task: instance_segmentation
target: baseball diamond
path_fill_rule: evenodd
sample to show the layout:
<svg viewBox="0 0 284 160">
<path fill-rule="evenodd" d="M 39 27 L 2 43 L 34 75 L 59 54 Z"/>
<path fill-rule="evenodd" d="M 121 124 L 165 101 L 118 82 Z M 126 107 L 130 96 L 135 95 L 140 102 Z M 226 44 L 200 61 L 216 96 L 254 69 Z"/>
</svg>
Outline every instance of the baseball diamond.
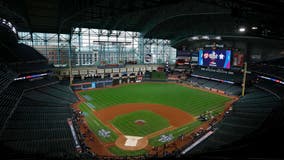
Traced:
<svg viewBox="0 0 284 160">
<path fill-rule="evenodd" d="M 21 159 L 28 160 L 40 159 L 57 160 L 115 160 L 212 159 L 284 159 L 283 149 L 279 147 L 284 143 L 284 29 L 284 0 L 270 0 L 266 1 L 256 0 L 0 0 L 0 150 L 2 159 L 9 160 Z"/>
<path fill-rule="evenodd" d="M 141 84 L 133 84 L 123 85 L 116 87 L 100 89 L 95 89 L 77 92 L 82 101 L 79 107 L 84 114 L 88 127 L 93 133 L 103 144 L 102 146 L 109 155 L 116 154 L 114 155 L 126 156 L 150 152 L 149 148 L 163 145 L 173 141 L 182 135 L 193 131 L 205 124 L 197 119 L 198 115 L 205 113 L 210 113 L 212 117 L 217 116 L 225 110 L 228 102 L 232 101 L 231 97 L 221 95 L 174 83 L 143 83 Z M 143 125 L 137 125 L 136 120 L 143 121 Z M 101 135 L 102 131 L 109 134 Z M 206 98 L 206 100 L 201 101 L 199 100 Z M 91 106 L 96 106 L 95 108 Z"/>
</svg>

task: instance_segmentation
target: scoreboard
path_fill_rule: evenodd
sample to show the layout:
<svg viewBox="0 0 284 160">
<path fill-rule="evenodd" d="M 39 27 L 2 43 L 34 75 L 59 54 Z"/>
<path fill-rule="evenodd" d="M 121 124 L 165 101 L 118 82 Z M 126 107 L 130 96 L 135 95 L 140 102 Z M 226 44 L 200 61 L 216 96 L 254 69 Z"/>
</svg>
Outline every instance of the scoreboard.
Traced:
<svg viewBox="0 0 284 160">
<path fill-rule="evenodd" d="M 231 59 L 231 50 L 199 50 L 199 53 L 198 64 L 202 66 L 217 67 L 219 68 L 230 69 L 231 63 L 230 65 Z"/>
</svg>

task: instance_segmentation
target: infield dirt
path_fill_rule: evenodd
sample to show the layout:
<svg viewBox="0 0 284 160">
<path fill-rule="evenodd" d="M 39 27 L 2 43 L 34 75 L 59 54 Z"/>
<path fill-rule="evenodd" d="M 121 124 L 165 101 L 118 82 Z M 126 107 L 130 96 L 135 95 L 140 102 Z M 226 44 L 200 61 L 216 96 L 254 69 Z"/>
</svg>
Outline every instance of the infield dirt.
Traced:
<svg viewBox="0 0 284 160">
<path fill-rule="evenodd" d="M 119 137 L 115 143 L 117 147 L 118 147 L 125 150 L 138 150 L 142 149 L 146 147 L 148 143 L 148 139 L 152 138 L 168 131 L 173 130 L 191 122 L 195 120 L 193 116 L 186 112 L 176 108 L 158 104 L 135 103 L 134 103 L 130 103 L 126 104 L 122 104 L 109 107 L 98 111 L 94 111 L 94 113 L 101 121 L 115 132 Z M 129 147 L 124 145 L 126 140 L 126 139 L 122 133 L 116 128 L 111 124 L 109 122 L 117 116 L 120 115 L 129 113 L 134 112 L 141 110 L 146 110 L 151 111 L 157 114 L 158 114 L 168 120 L 170 126 L 161 130 L 152 133 L 142 138 L 144 139 L 139 140 L 136 146 Z"/>
</svg>

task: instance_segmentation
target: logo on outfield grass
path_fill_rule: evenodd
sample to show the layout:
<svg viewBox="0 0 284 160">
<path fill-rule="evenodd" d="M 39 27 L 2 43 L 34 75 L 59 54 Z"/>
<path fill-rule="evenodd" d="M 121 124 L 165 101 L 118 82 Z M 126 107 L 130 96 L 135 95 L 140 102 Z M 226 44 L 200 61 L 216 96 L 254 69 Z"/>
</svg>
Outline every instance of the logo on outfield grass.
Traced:
<svg viewBox="0 0 284 160">
<path fill-rule="evenodd" d="M 96 109 L 96 108 L 93 104 L 86 102 L 85 103 L 88 107 L 92 109 Z"/>
<path fill-rule="evenodd" d="M 108 131 L 104 129 L 100 129 L 98 132 L 98 135 L 102 137 L 106 138 L 110 137 L 110 131 Z"/>
<path fill-rule="evenodd" d="M 84 98 L 88 101 L 92 101 L 93 99 L 93 98 L 87 95 L 83 95 Z"/>
<path fill-rule="evenodd" d="M 174 138 L 172 134 L 168 134 L 170 135 L 161 135 L 158 141 L 161 142 L 166 143 L 164 142 L 169 142 L 170 141 L 174 139 L 172 138 Z"/>
</svg>

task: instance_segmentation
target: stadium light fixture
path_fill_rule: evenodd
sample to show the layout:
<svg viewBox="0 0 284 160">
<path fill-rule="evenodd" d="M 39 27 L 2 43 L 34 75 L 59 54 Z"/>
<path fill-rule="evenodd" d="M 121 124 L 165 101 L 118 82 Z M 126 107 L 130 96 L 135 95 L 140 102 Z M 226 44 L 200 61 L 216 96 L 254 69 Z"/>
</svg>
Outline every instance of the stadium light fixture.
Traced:
<svg viewBox="0 0 284 160">
<path fill-rule="evenodd" d="M 244 27 L 240 27 L 239 30 L 239 32 L 245 32 L 246 30 L 246 28 Z"/>
<path fill-rule="evenodd" d="M 209 40 L 209 36 L 203 36 L 200 38 L 204 39 Z"/>
<path fill-rule="evenodd" d="M 198 36 L 194 36 L 190 38 L 193 40 L 198 40 L 200 38 Z"/>
<path fill-rule="evenodd" d="M 217 40 L 221 40 L 221 36 L 216 36 L 215 39 Z"/>
</svg>

